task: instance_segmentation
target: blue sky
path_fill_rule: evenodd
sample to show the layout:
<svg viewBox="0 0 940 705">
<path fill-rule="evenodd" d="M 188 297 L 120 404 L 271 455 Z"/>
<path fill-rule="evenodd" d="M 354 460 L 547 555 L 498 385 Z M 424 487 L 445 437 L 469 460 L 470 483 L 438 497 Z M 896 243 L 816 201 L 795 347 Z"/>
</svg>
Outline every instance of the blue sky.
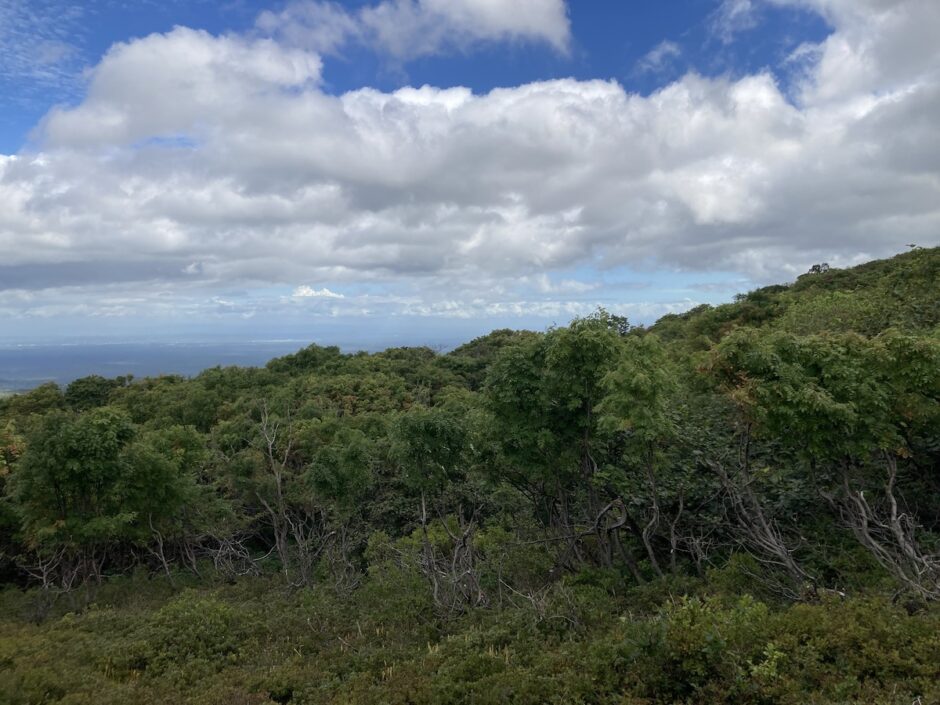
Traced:
<svg viewBox="0 0 940 705">
<path fill-rule="evenodd" d="M 604 306 L 640 323 L 772 281 L 789 281 L 817 260 L 845 266 L 899 251 L 909 242 L 936 244 L 940 221 L 940 113 L 940 10 L 933 0 L 700 0 L 599 2 L 554 0 L 394 0 L 262 2 L 0 0 L 0 343 L 95 339 L 340 338 L 352 346 L 412 343 L 450 344 L 501 326 L 545 327 Z"/>
</svg>

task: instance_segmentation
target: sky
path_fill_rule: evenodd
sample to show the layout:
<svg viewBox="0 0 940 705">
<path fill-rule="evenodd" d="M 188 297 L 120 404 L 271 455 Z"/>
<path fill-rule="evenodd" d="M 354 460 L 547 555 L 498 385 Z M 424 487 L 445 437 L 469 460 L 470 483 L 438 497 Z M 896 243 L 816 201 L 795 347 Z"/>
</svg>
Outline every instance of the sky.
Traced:
<svg viewBox="0 0 940 705">
<path fill-rule="evenodd" d="M 603 307 L 640 324 L 769 283 L 790 281 L 819 261 L 840 267 L 939 242 L 940 215 L 940 2 L 929 0 L 390 0 L 263 2 L 259 0 L 0 0 L 0 344 L 89 340 L 305 340 L 359 347 L 411 344 L 450 345 L 500 327 L 547 328 Z"/>
</svg>

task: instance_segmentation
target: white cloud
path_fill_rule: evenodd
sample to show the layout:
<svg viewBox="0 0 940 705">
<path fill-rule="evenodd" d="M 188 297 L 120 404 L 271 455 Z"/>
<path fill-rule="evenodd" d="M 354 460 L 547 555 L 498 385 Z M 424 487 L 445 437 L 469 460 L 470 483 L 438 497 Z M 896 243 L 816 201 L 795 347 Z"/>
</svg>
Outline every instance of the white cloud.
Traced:
<svg viewBox="0 0 940 705">
<path fill-rule="evenodd" d="M 752 29 L 758 25 L 758 7 L 760 0 L 723 0 L 711 16 L 710 21 L 710 30 L 724 43 L 730 43 L 737 34 Z"/>
<path fill-rule="evenodd" d="M 94 70 L 84 103 L 75 108 L 55 108 L 47 116 L 41 128 L 41 135 L 49 146 L 122 146 L 144 140 L 185 137 L 189 142 L 207 139 L 224 124 L 238 120 L 247 124 L 259 118 L 261 104 L 267 100 L 273 108 L 294 90 L 313 87 L 319 80 L 322 64 L 319 56 L 302 50 L 285 48 L 269 40 L 250 41 L 234 36 L 214 37 L 205 32 L 179 27 L 166 34 L 154 34 L 142 39 L 114 45 Z M 218 115 L 216 111 L 238 109 L 239 115 Z"/>
<path fill-rule="evenodd" d="M 302 0 L 290 4 L 281 12 L 265 11 L 257 20 L 258 29 L 294 45 L 324 53 L 337 53 L 349 42 L 364 43 L 398 61 L 405 61 L 422 56 L 463 49 L 481 42 L 524 40 L 544 42 L 561 52 L 567 52 L 570 40 L 570 27 L 565 0 L 412 0 L 385 0 L 352 12 L 333 2 Z"/>
<path fill-rule="evenodd" d="M 926 88 L 935 83 L 940 72 L 940 53 L 937 42 L 937 29 L 940 25 L 940 3 L 930 0 L 768 0 L 775 4 L 808 8 L 822 14 L 838 30 L 817 46 L 818 61 L 805 86 L 804 101 L 818 103 L 826 101 L 849 103 L 861 96 L 876 96 L 906 87 Z"/>
<path fill-rule="evenodd" d="M 638 61 L 636 70 L 641 73 L 660 73 L 670 66 L 675 60 L 682 55 L 682 49 L 676 42 L 669 40 L 663 40 L 649 51 Z"/>
<path fill-rule="evenodd" d="M 344 295 L 332 291 L 327 288 L 315 289 L 307 285 L 298 286 L 291 295 L 295 298 L 325 298 L 340 299 L 344 298 Z"/>
<path fill-rule="evenodd" d="M 526 284 L 530 284 L 534 286 L 535 290 L 543 294 L 582 294 L 599 288 L 600 284 L 595 282 L 585 282 L 577 280 L 569 279 L 554 280 L 544 273 L 531 277 L 525 277 L 521 281 Z"/>
<path fill-rule="evenodd" d="M 115 46 L 90 73 L 87 96 L 76 107 L 54 109 L 37 130 L 38 150 L 0 159 L 0 291 L 61 291 L 77 285 L 104 310 L 128 310 L 140 304 L 115 304 L 87 287 L 127 286 L 157 302 L 208 299 L 241 300 L 224 292 L 317 281 L 324 304 L 352 311 L 438 311 L 437 302 L 453 302 L 460 311 L 510 312 L 516 303 L 572 298 L 581 307 L 588 281 L 557 279 L 557 272 L 625 265 L 739 272 L 758 282 L 793 277 L 814 262 L 846 263 L 899 251 L 909 242 L 936 244 L 940 219 L 940 49 L 926 28 L 940 26 L 940 4 L 925 0 L 890 3 L 867 0 L 871 16 L 845 0 L 811 0 L 836 28 L 820 46 L 807 48 L 797 104 L 788 101 L 769 72 L 733 79 L 687 75 L 647 97 L 629 94 L 617 82 L 556 80 L 474 94 L 466 88 L 406 88 L 388 94 L 368 88 L 333 97 L 320 89 L 320 56 L 279 40 L 221 36 L 181 28 Z M 382 303 L 325 297 L 321 293 L 353 284 L 408 296 Z M 75 295 L 49 293 L 39 302 L 10 297 L 3 311 L 49 310 L 75 304 Z"/>
<path fill-rule="evenodd" d="M 260 14 L 256 22 L 256 27 L 263 33 L 276 36 L 286 43 L 326 54 L 336 54 L 350 41 L 364 39 L 362 26 L 356 15 L 351 13 L 338 4 L 331 2 L 305 1 L 307 2 L 292 2 L 279 12 L 268 10 Z"/>
</svg>

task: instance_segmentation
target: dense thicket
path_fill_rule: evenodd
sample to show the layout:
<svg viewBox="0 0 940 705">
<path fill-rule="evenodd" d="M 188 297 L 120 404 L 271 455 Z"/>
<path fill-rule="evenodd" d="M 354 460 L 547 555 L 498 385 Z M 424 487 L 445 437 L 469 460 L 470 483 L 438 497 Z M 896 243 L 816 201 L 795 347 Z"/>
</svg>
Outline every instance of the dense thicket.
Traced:
<svg viewBox="0 0 940 705">
<path fill-rule="evenodd" d="M 215 368 L 192 378 L 83 378 L 62 389 L 50 384 L 0 402 L 0 577 L 6 584 L 0 605 L 0 702 L 514 702 L 693 703 L 926 702 L 940 698 L 940 372 L 940 248 L 919 250 L 845 271 L 818 267 L 791 285 L 762 288 L 721 307 L 704 306 L 641 329 L 603 311 L 543 333 L 499 330 L 442 356 L 422 347 L 350 355 L 315 345 L 257 369 Z"/>
</svg>

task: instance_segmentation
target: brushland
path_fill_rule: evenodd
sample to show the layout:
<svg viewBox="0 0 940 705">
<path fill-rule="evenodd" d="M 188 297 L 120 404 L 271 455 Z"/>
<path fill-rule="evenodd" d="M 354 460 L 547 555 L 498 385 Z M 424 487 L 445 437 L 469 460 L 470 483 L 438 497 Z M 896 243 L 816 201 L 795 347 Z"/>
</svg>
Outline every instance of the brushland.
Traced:
<svg viewBox="0 0 940 705">
<path fill-rule="evenodd" d="M 192 378 L 85 378 L 0 399 L 0 703 L 128 703 L 570 703 L 899 704 L 940 701 L 940 249 L 917 250 L 843 271 L 820 266 L 789 285 L 761 288 L 720 307 L 703 306 L 643 328 L 603 311 L 544 333 L 498 330 L 444 355 L 420 347 L 350 355 L 315 345 L 258 368 L 214 368 Z"/>
</svg>

